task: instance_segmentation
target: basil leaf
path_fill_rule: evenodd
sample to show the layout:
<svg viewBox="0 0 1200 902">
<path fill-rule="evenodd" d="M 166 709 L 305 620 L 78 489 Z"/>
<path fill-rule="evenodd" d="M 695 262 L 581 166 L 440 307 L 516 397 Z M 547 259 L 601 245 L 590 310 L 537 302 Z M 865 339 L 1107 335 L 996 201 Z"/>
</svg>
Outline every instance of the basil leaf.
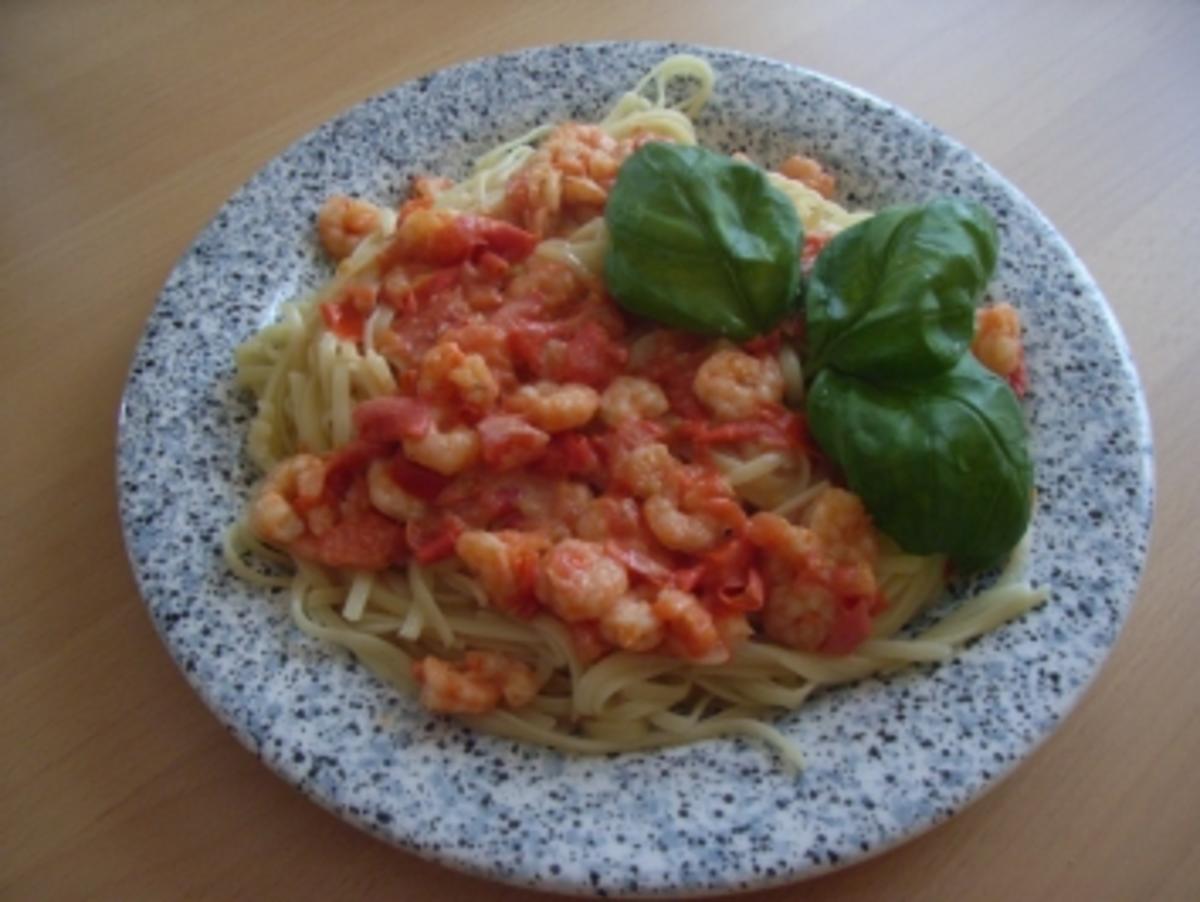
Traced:
<svg viewBox="0 0 1200 902">
<path fill-rule="evenodd" d="M 745 340 L 774 328 L 785 315 L 794 311 L 799 279 L 799 252 L 803 238 L 800 222 L 791 202 L 768 182 L 762 171 L 703 148 L 656 142 L 645 145 L 624 162 L 608 199 L 605 216 L 611 240 L 605 263 L 607 290 L 629 311 L 679 329 Z"/>
<path fill-rule="evenodd" d="M 850 489 L 863 498 L 877 525 L 911 554 L 946 553 L 964 573 L 996 563 L 1022 537 L 1031 515 L 1033 477 L 1025 426 L 1016 397 L 1007 384 L 967 354 L 949 371 L 921 379 L 881 383 L 826 369 L 817 374 L 808 395 L 809 426 L 824 451 L 841 466 Z"/>
<path fill-rule="evenodd" d="M 922 206 L 891 207 L 835 236 L 818 256 L 807 285 L 807 343 L 811 372 L 830 365 L 841 371 L 876 378 L 930 375 L 952 366 L 968 348 L 973 334 L 974 309 L 994 270 L 998 241 L 992 217 L 978 204 L 945 199 Z"/>
</svg>

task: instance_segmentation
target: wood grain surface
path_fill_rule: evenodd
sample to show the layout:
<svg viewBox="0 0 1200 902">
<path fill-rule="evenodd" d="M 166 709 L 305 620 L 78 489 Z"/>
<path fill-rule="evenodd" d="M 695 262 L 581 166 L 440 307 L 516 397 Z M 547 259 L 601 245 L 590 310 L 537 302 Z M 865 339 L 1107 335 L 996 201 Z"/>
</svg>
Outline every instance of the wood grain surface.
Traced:
<svg viewBox="0 0 1200 902">
<path fill-rule="evenodd" d="M 116 411 L 130 354 L 158 291 L 178 256 L 233 190 L 286 145 L 334 113 L 395 83 L 459 60 L 528 45 L 583 39 L 670 38 L 728 46 L 807 65 L 889 98 L 964 140 L 1023 189 L 1072 242 L 1105 290 L 1132 345 L 1149 398 L 1157 442 L 1158 509 L 1149 565 L 1130 621 L 1101 676 L 1066 724 L 1012 778 L 950 823 L 875 860 L 810 883 L 762 893 L 758 899 L 954 899 L 1103 900 L 1200 898 L 1200 657 L 1197 445 L 1200 441 L 1200 278 L 1200 6 L 1193 2 L 706 2 L 534 2 L 284 3 L 123 1 L 10 3 L 0 6 L 0 467 L 0 891 L 13 899 L 317 898 L 518 899 L 528 894 L 456 874 L 376 842 L 326 813 L 272 776 L 236 743 L 186 686 L 155 635 L 135 589 L 119 536 L 113 478 Z"/>
</svg>

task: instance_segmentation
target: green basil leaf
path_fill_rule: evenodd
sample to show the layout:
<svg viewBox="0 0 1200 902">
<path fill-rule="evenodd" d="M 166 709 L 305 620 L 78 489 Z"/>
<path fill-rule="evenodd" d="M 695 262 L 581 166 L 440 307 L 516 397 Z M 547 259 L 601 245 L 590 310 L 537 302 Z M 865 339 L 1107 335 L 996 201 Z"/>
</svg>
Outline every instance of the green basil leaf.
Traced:
<svg viewBox="0 0 1200 902">
<path fill-rule="evenodd" d="M 811 372 L 829 365 L 843 372 L 876 378 L 932 375 L 953 365 L 968 348 L 973 334 L 974 309 L 994 270 L 997 252 L 997 236 L 991 216 L 978 204 L 946 199 L 919 206 L 890 207 L 834 236 L 817 259 L 808 282 L 806 300 L 806 338 Z"/>
<path fill-rule="evenodd" d="M 928 378 L 880 383 L 826 369 L 817 374 L 808 395 L 809 427 L 823 450 L 840 465 L 850 489 L 862 498 L 878 527 L 913 554 L 947 553 L 964 573 L 996 563 L 1022 537 L 1031 515 L 1033 475 L 1025 424 L 1016 398 L 1008 385 L 967 354 L 952 369 Z"/>
<path fill-rule="evenodd" d="M 745 340 L 774 328 L 786 314 L 794 312 L 799 278 L 799 252 L 803 239 L 800 221 L 791 202 L 768 182 L 762 170 L 699 147 L 652 142 L 624 161 L 607 202 L 605 215 L 611 242 L 604 266 L 608 290 L 628 311 L 679 329 Z"/>
</svg>

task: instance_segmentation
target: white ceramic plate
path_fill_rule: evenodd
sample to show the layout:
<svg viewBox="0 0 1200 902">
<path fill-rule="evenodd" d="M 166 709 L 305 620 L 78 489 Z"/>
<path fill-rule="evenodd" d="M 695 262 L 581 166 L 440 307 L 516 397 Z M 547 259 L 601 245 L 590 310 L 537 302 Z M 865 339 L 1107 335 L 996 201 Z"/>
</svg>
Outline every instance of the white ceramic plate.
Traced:
<svg viewBox="0 0 1200 902">
<path fill-rule="evenodd" d="M 927 124 L 853 88 L 780 63 L 717 50 L 656 44 L 601 44 L 533 49 L 465 64 L 423 77 L 361 104 L 291 146 L 230 199 L 171 273 L 136 353 L 123 404 L 118 457 L 122 514 L 129 553 L 152 618 L 169 650 L 203 699 L 253 753 L 312 798 L 361 827 L 427 857 L 499 880 L 583 892 L 644 894 L 742 889 L 798 879 L 874 854 L 944 820 L 1012 769 L 1055 727 L 1097 671 L 1125 618 L 1142 565 L 1152 506 L 1152 464 L 1147 414 L 1123 338 L 1101 294 L 1064 241 L 1028 201 L 977 157 Z M 271 318 L 277 305 L 329 274 L 312 240 L 313 213 L 334 190 L 395 203 L 414 173 L 463 174 L 470 158 L 546 119 L 596 118 L 662 56 L 684 49 L 705 56 L 719 73 L 715 98 L 699 122 L 703 142 L 772 163 L 800 149 L 835 169 L 847 205 L 873 207 L 949 194 L 975 198 L 992 210 L 1000 226 L 1003 250 L 993 293 L 1008 297 L 1024 312 L 1032 392 L 1027 401 L 1039 487 L 1031 577 L 1053 591 L 1048 605 L 973 644 L 957 659 L 825 693 L 779 723 L 807 753 L 807 770 L 792 775 L 759 745 L 728 739 L 654 753 L 584 759 L 484 736 L 422 711 L 341 653 L 309 640 L 292 627 L 281 598 L 254 591 L 225 572 L 219 538 L 244 504 L 254 473 L 243 453 L 250 403 L 233 389 L 232 348 Z"/>
</svg>

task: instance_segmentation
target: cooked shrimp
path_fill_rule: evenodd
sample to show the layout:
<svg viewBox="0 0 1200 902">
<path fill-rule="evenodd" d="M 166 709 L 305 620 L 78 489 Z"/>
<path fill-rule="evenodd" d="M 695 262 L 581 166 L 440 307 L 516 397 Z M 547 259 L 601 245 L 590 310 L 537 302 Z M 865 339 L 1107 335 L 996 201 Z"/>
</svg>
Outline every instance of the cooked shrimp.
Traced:
<svg viewBox="0 0 1200 902">
<path fill-rule="evenodd" d="M 790 157 L 781 164 L 778 171 L 784 176 L 805 185 L 827 199 L 832 196 L 836 188 L 836 180 L 834 176 L 826 171 L 820 163 L 812 158 L 801 154 L 797 154 Z"/>
<path fill-rule="evenodd" d="M 600 633 L 614 645 L 625 650 L 637 652 L 647 652 L 659 645 L 664 637 L 663 625 L 648 602 L 631 596 L 623 596 L 599 620 Z"/>
<path fill-rule="evenodd" d="M 505 704 L 511 708 L 519 708 L 531 702 L 537 694 L 539 687 L 537 678 L 532 668 L 524 662 L 499 652 L 491 651 L 468 651 L 463 658 L 468 671 L 499 686 Z"/>
<path fill-rule="evenodd" d="M 391 476 L 387 462 L 381 459 L 375 459 L 371 464 L 367 473 L 367 483 L 370 502 L 380 512 L 396 520 L 403 521 L 418 519 L 425 513 L 425 505 L 398 485 Z"/>
<path fill-rule="evenodd" d="M 592 387 L 576 383 L 559 384 L 547 381 L 541 381 L 523 386 L 505 399 L 505 408 L 521 414 L 535 426 L 551 433 L 579 428 L 589 422 L 595 414 L 599 405 L 599 395 Z"/>
<path fill-rule="evenodd" d="M 839 561 L 845 563 L 860 561 L 873 565 L 878 556 L 878 544 L 876 534 L 868 514 L 860 498 L 849 491 L 837 488 L 829 488 L 821 493 L 806 512 L 804 519 L 815 535 L 820 539 L 824 551 Z"/>
<path fill-rule="evenodd" d="M 769 593 L 763 612 L 763 626 L 766 636 L 774 641 L 802 651 L 814 651 L 820 648 L 829 636 L 837 613 L 837 600 L 829 590 L 816 585 L 802 583 L 797 585 L 776 587 Z"/>
<path fill-rule="evenodd" d="M 693 381 L 693 390 L 698 399 L 720 420 L 737 420 L 751 417 L 765 404 L 782 402 L 784 381 L 778 361 L 772 357 L 757 357 L 733 348 L 722 348 L 710 355 L 698 369 Z"/>
<path fill-rule="evenodd" d="M 528 665 L 497 652 L 472 651 L 465 654 L 462 664 L 455 664 L 430 655 L 413 663 L 413 676 L 422 686 L 420 701 L 430 710 L 443 713 L 482 714 L 496 709 L 502 701 L 510 707 L 519 707 L 529 703 L 536 695 L 538 688 L 536 676 Z"/>
<path fill-rule="evenodd" d="M 539 593 L 543 599 L 563 620 L 574 621 L 601 618 L 628 589 L 628 578 L 625 567 L 605 554 L 599 544 L 575 539 L 566 539 L 556 544 L 542 560 Z"/>
<path fill-rule="evenodd" d="M 436 396 L 439 392 L 448 391 L 459 397 L 466 405 L 481 411 L 490 407 L 499 398 L 500 388 L 484 357 L 477 353 L 464 353 L 461 347 L 453 341 L 443 341 L 428 350 L 422 358 L 417 388 L 420 394 L 429 397 Z"/>
<path fill-rule="evenodd" d="M 453 476 L 475 464 L 480 457 L 480 440 L 475 430 L 461 425 L 445 431 L 432 430 L 420 438 L 403 440 L 404 454 L 412 461 L 447 476 Z"/>
<path fill-rule="evenodd" d="M 700 513 L 691 513 L 681 510 L 673 499 L 662 494 L 652 496 L 644 502 L 642 509 L 648 528 L 661 544 L 671 550 L 695 554 L 710 549 L 723 535 L 723 525 L 713 517 Z"/>
<path fill-rule="evenodd" d="M 809 560 L 821 552 L 820 541 L 812 530 L 791 523 L 779 515 L 760 511 L 750 518 L 746 534 L 751 543 L 767 552 L 769 557 L 786 563 L 793 568 L 806 565 Z"/>
<path fill-rule="evenodd" d="M 322 246 L 333 259 L 341 260 L 351 255 L 362 240 L 380 226 L 382 213 L 379 207 L 366 201 L 341 195 L 333 195 L 324 202 L 317 216 L 317 229 Z"/>
<path fill-rule="evenodd" d="M 498 609 L 527 617 L 536 612 L 537 605 L 533 595 L 539 553 L 550 543 L 539 534 L 508 531 L 493 533 L 481 530 L 469 530 L 460 535 L 455 544 L 455 552 L 480 580 L 491 604 Z"/>
<path fill-rule="evenodd" d="M 635 448 L 620 455 L 613 466 L 613 475 L 616 482 L 626 487 L 635 495 L 643 498 L 672 492 L 676 486 L 682 466 L 681 462 L 672 456 L 666 445 L 661 443 L 649 443 Z"/>
<path fill-rule="evenodd" d="M 976 333 L 970 349 L 979 361 L 990 370 L 1003 378 L 1008 379 L 1017 372 L 1023 360 L 1023 350 L 1020 335 L 1021 326 L 1018 311 L 1006 301 L 976 310 Z"/>
<path fill-rule="evenodd" d="M 669 636 L 685 657 L 701 660 L 706 663 L 719 663 L 728 659 L 729 651 L 724 645 L 711 613 L 690 593 L 670 588 L 663 588 L 658 594 L 653 605 L 653 612 L 665 625 Z"/>
<path fill-rule="evenodd" d="M 605 389 L 600 402 L 600 415 L 609 426 L 616 426 L 625 421 L 635 419 L 651 419 L 664 415 L 669 409 L 669 401 L 659 385 L 646 379 L 629 376 L 621 376 L 616 379 Z"/>
<path fill-rule="evenodd" d="M 267 476 L 250 509 L 250 527 L 261 540 L 276 544 L 285 545 L 296 540 L 304 533 L 305 524 L 292 505 L 292 499 L 316 500 L 323 491 L 326 467 L 319 457 L 309 454 L 297 454 L 278 463 Z"/>
</svg>

